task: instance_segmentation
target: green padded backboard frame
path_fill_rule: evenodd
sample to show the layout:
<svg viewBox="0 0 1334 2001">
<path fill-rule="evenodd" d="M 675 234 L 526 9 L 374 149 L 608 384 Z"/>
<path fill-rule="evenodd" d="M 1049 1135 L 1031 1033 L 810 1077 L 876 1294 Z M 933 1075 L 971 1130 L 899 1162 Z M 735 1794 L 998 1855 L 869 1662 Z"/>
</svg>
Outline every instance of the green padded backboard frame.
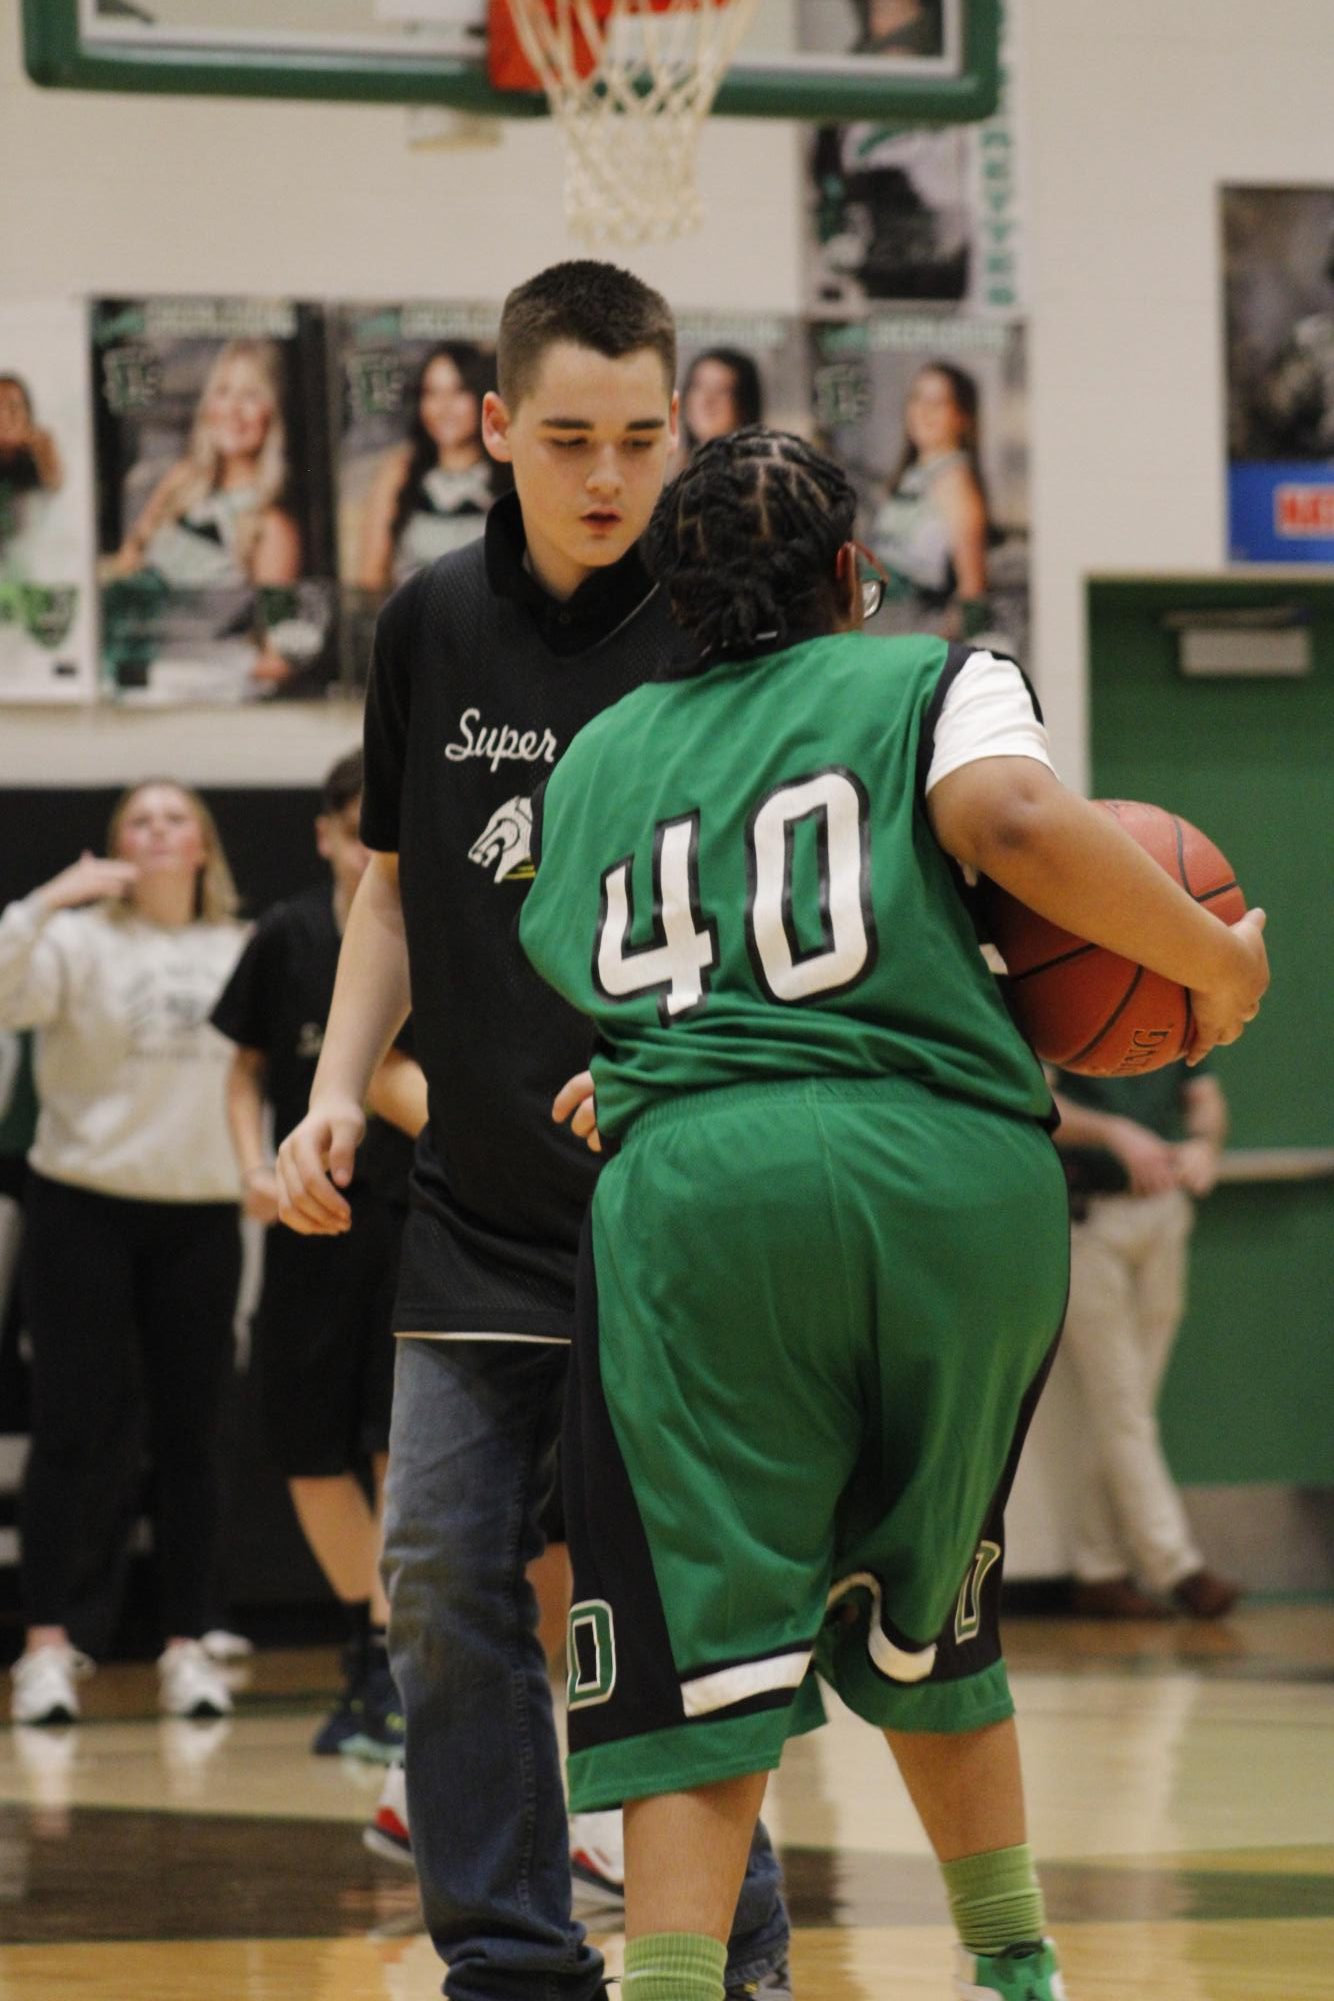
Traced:
<svg viewBox="0 0 1334 2001">
<path fill-rule="evenodd" d="M 148 42 L 90 46 L 80 30 L 80 0 L 22 0 L 24 59 L 32 81 L 50 88 L 442 105 L 483 115 L 518 117 L 547 114 L 543 94 L 497 92 L 478 64 L 423 54 L 379 54 L 340 50 L 152 47 Z M 872 62 L 851 57 L 840 70 L 739 59 L 718 95 L 713 111 L 721 115 L 822 120 L 882 119 L 918 123 L 953 123 L 979 120 L 995 111 L 999 94 L 999 0 L 964 0 L 961 64 L 957 75 L 871 75 Z"/>
</svg>

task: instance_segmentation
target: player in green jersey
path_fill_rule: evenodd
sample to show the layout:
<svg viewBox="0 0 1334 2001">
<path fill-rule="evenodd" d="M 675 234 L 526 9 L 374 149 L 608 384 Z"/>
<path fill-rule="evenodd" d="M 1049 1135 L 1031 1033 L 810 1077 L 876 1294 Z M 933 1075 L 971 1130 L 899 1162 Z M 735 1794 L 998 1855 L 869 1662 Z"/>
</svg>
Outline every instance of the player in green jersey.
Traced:
<svg viewBox="0 0 1334 2001">
<path fill-rule="evenodd" d="M 1065 1305 L 1069 1233 L 1047 1088 L 977 948 L 965 878 L 984 871 L 1055 921 L 1190 986 L 1196 1005 L 1195 1055 L 1240 1033 L 1268 982 L 1259 912 L 1228 931 L 1053 774 L 1036 702 L 1016 666 L 981 649 L 864 635 L 853 491 L 838 468 L 794 438 L 755 427 L 706 446 L 662 497 L 648 537 L 648 557 L 700 652 L 692 671 L 641 686 L 581 731 L 548 781 L 533 831 L 538 874 L 522 915 L 521 940 L 538 970 L 597 1026 L 592 1075 L 557 1100 L 589 1140 L 615 1143 L 589 1212 L 570 1393 L 567 1516 L 576 1575 L 570 1630 L 570 1783 L 576 1808 L 626 1803 L 627 1975 L 637 2001 L 718 2001 L 727 1926 L 764 1785 L 788 1735 L 811 1724 L 811 1669 L 885 1734 L 941 1863 L 961 1941 L 957 1994 L 1057 2001 L 1063 1992 L 1026 1836 L 1017 1739 L 997 1629 L 1004 1500 Z"/>
</svg>

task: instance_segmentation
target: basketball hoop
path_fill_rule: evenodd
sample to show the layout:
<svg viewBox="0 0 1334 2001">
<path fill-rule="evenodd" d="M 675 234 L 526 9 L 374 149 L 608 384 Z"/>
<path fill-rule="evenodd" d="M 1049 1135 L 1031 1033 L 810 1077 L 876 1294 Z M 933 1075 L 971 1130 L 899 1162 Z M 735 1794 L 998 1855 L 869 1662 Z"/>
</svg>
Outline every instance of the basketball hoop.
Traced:
<svg viewBox="0 0 1334 2001">
<path fill-rule="evenodd" d="M 565 206 L 570 225 L 580 235 L 632 242 L 672 236 L 697 225 L 702 214 L 694 176 L 698 132 L 757 7 L 757 0 L 491 0 L 491 77 L 504 89 L 542 87 L 564 138 L 566 159 Z"/>
</svg>

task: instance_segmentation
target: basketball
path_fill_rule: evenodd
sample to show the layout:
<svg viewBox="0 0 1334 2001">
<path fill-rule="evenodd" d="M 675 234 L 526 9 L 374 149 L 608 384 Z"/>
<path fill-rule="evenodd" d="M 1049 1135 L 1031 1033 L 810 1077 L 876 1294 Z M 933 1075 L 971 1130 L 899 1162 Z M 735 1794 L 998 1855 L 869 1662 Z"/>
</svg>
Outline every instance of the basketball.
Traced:
<svg viewBox="0 0 1334 2001">
<path fill-rule="evenodd" d="M 991 883 L 984 902 L 992 940 L 1007 965 L 1014 1009 L 1021 1028 L 1040 1057 L 1067 1070 L 1090 1076 L 1131 1076 L 1151 1072 L 1183 1056 L 1190 1040 L 1193 1013 L 1186 988 L 1051 923 Z M 1230 925 L 1244 914 L 1246 904 L 1231 867 L 1218 848 L 1193 825 L 1157 806 L 1140 802 L 1111 800 L 1094 802 L 1117 819 L 1126 832 L 1197 901 Z"/>
</svg>

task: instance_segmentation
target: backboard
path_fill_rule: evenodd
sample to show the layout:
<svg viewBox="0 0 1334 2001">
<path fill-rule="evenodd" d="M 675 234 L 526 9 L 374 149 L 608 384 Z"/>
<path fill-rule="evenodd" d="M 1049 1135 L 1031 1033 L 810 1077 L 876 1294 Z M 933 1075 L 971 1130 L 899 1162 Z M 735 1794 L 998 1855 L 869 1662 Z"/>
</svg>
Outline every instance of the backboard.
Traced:
<svg viewBox="0 0 1334 2001">
<path fill-rule="evenodd" d="M 22 0 L 25 64 L 33 82 L 56 88 L 432 104 L 489 116 L 520 117 L 547 114 L 541 92 L 499 92 L 489 83 L 486 61 L 486 0 Z M 733 116 L 791 117 L 831 122 L 870 119 L 919 123 L 956 123 L 990 116 L 999 98 L 999 0 L 764 0 L 755 26 L 715 100 L 714 113 Z"/>
</svg>

